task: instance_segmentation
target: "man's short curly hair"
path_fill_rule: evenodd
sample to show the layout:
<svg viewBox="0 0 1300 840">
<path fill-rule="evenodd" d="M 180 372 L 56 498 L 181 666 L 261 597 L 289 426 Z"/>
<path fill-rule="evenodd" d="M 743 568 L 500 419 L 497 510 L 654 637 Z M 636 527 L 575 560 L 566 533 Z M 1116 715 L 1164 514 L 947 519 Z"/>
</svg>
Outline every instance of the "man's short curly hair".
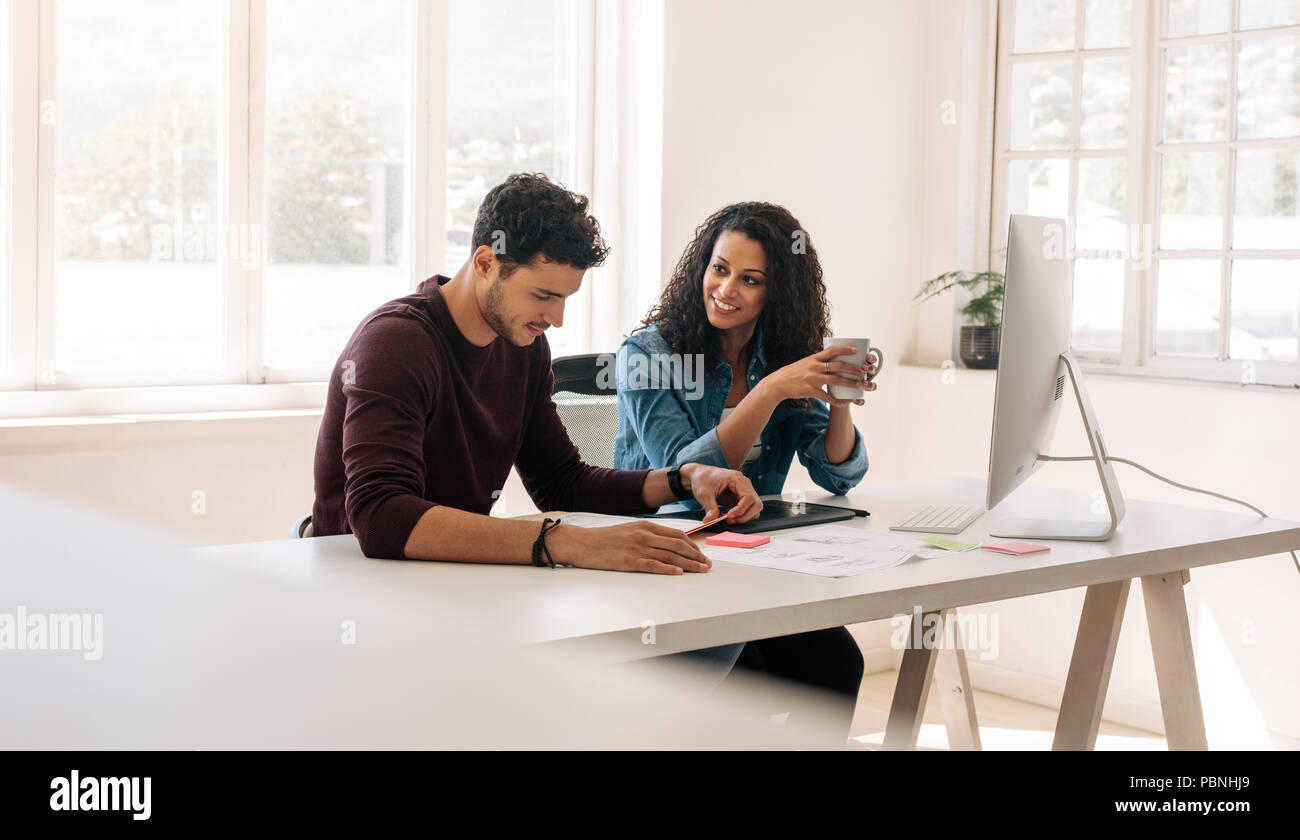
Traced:
<svg viewBox="0 0 1300 840">
<path fill-rule="evenodd" d="M 538 257 L 584 270 L 602 264 L 610 250 L 601 236 L 598 221 L 587 212 L 589 204 L 587 197 L 569 191 L 540 173 L 515 173 L 488 192 L 478 210 L 473 232 L 472 250 L 484 245 L 493 248 L 501 264 L 501 277 L 508 277 L 520 264 L 530 264 Z"/>
</svg>

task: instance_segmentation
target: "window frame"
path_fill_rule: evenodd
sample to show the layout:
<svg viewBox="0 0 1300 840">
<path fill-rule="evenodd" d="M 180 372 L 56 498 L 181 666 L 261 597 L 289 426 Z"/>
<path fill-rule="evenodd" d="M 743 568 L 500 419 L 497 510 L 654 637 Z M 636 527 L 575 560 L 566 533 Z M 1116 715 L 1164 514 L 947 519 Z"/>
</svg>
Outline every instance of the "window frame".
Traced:
<svg viewBox="0 0 1300 840">
<path fill-rule="evenodd" d="M 1163 33 L 1169 0 L 1132 0 L 1130 46 L 1122 48 L 1083 50 L 1086 0 L 1076 0 L 1075 43 L 1069 51 L 1012 54 L 1016 0 L 996 0 L 998 20 L 992 196 L 988 235 L 988 268 L 1002 268 L 995 255 L 1006 246 L 1007 171 L 1010 160 L 1065 159 L 1069 167 L 1068 214 L 1072 217 L 1076 207 L 1078 161 L 1083 158 L 1118 157 L 1112 150 L 1079 150 L 1082 60 L 1127 52 L 1130 58 L 1130 94 L 1126 160 L 1126 203 L 1130 242 L 1134 223 L 1141 226 L 1141 242 L 1150 248 L 1150 259 L 1126 257 L 1120 352 L 1073 350 L 1086 373 L 1294 388 L 1300 386 L 1300 363 L 1237 359 L 1228 356 L 1231 269 L 1234 259 L 1278 257 L 1300 261 L 1300 249 L 1244 249 L 1232 247 L 1232 217 L 1235 211 L 1236 156 L 1239 149 L 1300 147 L 1300 137 L 1236 140 L 1237 108 L 1237 49 L 1242 40 L 1281 34 L 1300 35 L 1300 25 L 1238 30 L 1240 0 L 1230 0 L 1230 27 L 1223 33 L 1167 38 Z M 1175 149 L 1225 152 L 1224 240 L 1222 249 L 1188 250 L 1159 248 L 1161 153 Z M 1155 354 L 1158 265 L 1162 259 L 1195 258 L 1199 256 L 1220 259 L 1220 325 L 1217 357 L 1211 358 Z M 1167 48 L 1217 42 L 1229 43 L 1225 140 L 1205 143 L 1164 143 L 1163 136 L 1166 79 L 1163 59 Z M 1010 69 L 1018 62 L 1049 59 L 1074 60 L 1070 144 L 1065 150 L 1010 151 Z"/>
</svg>

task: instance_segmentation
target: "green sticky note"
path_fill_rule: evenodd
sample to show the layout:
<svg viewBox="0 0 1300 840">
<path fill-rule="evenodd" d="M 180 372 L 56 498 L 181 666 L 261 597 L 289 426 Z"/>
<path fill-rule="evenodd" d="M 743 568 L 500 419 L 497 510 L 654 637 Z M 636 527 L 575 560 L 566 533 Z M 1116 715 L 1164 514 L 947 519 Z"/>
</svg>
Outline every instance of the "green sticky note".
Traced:
<svg viewBox="0 0 1300 840">
<path fill-rule="evenodd" d="M 975 547 L 975 544 L 964 543 L 953 539 L 941 536 L 921 537 L 921 541 L 935 548 L 950 551 L 965 551 Z"/>
</svg>

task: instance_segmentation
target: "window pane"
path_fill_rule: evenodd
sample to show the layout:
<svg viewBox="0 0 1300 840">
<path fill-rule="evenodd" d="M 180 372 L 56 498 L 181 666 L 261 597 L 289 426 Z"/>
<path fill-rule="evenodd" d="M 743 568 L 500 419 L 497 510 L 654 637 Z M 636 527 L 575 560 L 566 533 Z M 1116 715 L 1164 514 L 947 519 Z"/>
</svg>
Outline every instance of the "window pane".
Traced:
<svg viewBox="0 0 1300 840">
<path fill-rule="evenodd" d="M 1224 160 L 1221 152 L 1169 154 L 1162 156 L 1160 248 L 1204 249 L 1222 247 L 1222 210 L 1224 202 Z"/>
<path fill-rule="evenodd" d="M 1126 203 L 1126 158 L 1110 158 L 1080 159 L 1078 167 L 1078 184 L 1075 215 L 1077 219 L 1076 246 L 1081 251 L 1095 251 L 1122 252 L 1127 244 Z"/>
<path fill-rule="evenodd" d="M 1294 248 L 1300 245 L 1300 215 L 1297 211 L 1297 172 L 1300 168 L 1300 148 L 1277 150 L 1242 150 L 1237 153 L 1235 203 L 1233 225 L 1233 245 L 1237 248 L 1262 248 L 1279 249 Z"/>
<path fill-rule="evenodd" d="M 1100 260 L 1081 259 L 1074 263 L 1074 272 L 1071 345 L 1073 349 L 1087 351 L 1120 351 L 1124 308 L 1124 261 L 1116 259 Z"/>
<path fill-rule="evenodd" d="M 1123 47 L 1129 46 L 1131 33 L 1131 0 L 1087 0 L 1085 11 L 1085 32 L 1084 45 L 1085 49 L 1093 49 Z"/>
<path fill-rule="evenodd" d="M 1083 61 L 1081 101 L 1081 125 L 1080 144 L 1082 148 L 1123 148 L 1127 139 L 1127 122 L 1130 92 L 1129 83 L 1129 58 L 1113 58 L 1092 59 Z"/>
<path fill-rule="evenodd" d="M 1166 49 L 1166 74 L 1165 141 L 1170 142 L 1192 142 L 1224 140 L 1226 135 L 1226 110 L 1228 61 L 1227 44 L 1218 43 Z"/>
<path fill-rule="evenodd" d="M 1075 0 L 1016 0 L 1013 51 L 1019 53 L 1074 49 L 1076 11 Z"/>
<path fill-rule="evenodd" d="M 1288 25 L 1300 23 L 1300 0 L 1240 0 L 1240 18 L 1239 29 L 1249 29 Z"/>
<path fill-rule="evenodd" d="M 1158 264 L 1156 339 L 1156 353 L 1163 355 L 1217 356 L 1220 301 L 1220 264 L 1218 260 L 1160 260 Z"/>
<path fill-rule="evenodd" d="M 576 2 L 569 0 L 451 0 L 449 7 L 447 209 L 447 268 L 454 271 L 467 257 L 477 207 L 487 191 L 516 171 L 543 172 L 566 186 L 574 188 L 577 49 Z M 485 50 L 480 45 L 488 37 L 497 49 Z"/>
<path fill-rule="evenodd" d="M 1300 37 L 1285 36 L 1241 40 L 1238 67 L 1238 137 L 1242 139 L 1291 136 L 1300 134 Z"/>
<path fill-rule="evenodd" d="M 265 323 L 264 362 L 273 368 L 332 364 L 360 319 L 369 309 L 409 291 L 406 195 L 409 59 L 408 0 L 276 0 L 267 4 L 266 191 L 268 230 L 264 279 Z"/>
<path fill-rule="evenodd" d="M 1072 103 L 1073 60 L 1043 62 L 1021 62 L 1014 65 L 1011 74 L 1011 149 L 1063 149 L 1069 146 Z"/>
<path fill-rule="evenodd" d="M 1044 160 L 1017 160 L 1009 162 L 1007 192 L 1007 213 L 1064 218 L 1067 214 L 1069 168 L 1068 161 L 1059 159 Z"/>
<path fill-rule="evenodd" d="M 1168 37 L 1179 37 L 1228 31 L 1230 0 L 1168 0 L 1165 32 Z"/>
<path fill-rule="evenodd" d="M 1231 327 L 1229 335 L 1229 354 L 1232 358 L 1294 362 L 1297 358 L 1297 339 L 1300 316 L 1300 260 L 1235 260 L 1232 265 L 1231 302 Z"/>
<path fill-rule="evenodd" d="M 58 102 L 56 171 L 55 364 L 61 372 L 89 372 L 216 368 L 225 360 L 225 294 L 218 261 L 221 222 L 218 205 L 218 116 L 223 67 L 223 3 L 218 1 L 128 0 L 107 4 L 90 0 L 62 0 L 58 4 Z"/>
</svg>

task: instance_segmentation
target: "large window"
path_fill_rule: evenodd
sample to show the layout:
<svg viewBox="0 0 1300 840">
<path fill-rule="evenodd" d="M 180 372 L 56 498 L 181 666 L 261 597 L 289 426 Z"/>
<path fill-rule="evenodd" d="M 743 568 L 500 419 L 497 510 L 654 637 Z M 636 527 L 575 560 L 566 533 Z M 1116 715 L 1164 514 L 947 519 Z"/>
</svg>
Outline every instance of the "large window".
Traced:
<svg viewBox="0 0 1300 840">
<path fill-rule="evenodd" d="M 574 189 L 590 193 L 590 144 L 580 144 L 579 115 L 590 111 L 594 7 L 592 0 L 38 0 L 27 5 L 0 0 L 0 240 L 0 385 L 12 391 L 75 391 L 92 388 L 322 381 L 363 315 L 383 301 L 409 293 L 427 275 L 454 272 L 465 258 L 473 215 L 485 191 L 513 170 L 544 171 Z M 23 111 L 13 111 L 9 94 L 31 79 Z M 21 248 L 8 255 L 17 229 Z"/>
<path fill-rule="evenodd" d="M 1005 0 L 1000 5 L 993 251 L 1004 246 L 1007 213 L 1026 213 L 1067 218 L 1075 279 L 1072 346 L 1097 369 L 1252 383 L 1292 385 L 1300 382 L 1296 343 L 1300 334 L 1300 215 L 1297 211 L 1296 182 L 1300 151 L 1300 0 L 1017 0 Z"/>
</svg>

